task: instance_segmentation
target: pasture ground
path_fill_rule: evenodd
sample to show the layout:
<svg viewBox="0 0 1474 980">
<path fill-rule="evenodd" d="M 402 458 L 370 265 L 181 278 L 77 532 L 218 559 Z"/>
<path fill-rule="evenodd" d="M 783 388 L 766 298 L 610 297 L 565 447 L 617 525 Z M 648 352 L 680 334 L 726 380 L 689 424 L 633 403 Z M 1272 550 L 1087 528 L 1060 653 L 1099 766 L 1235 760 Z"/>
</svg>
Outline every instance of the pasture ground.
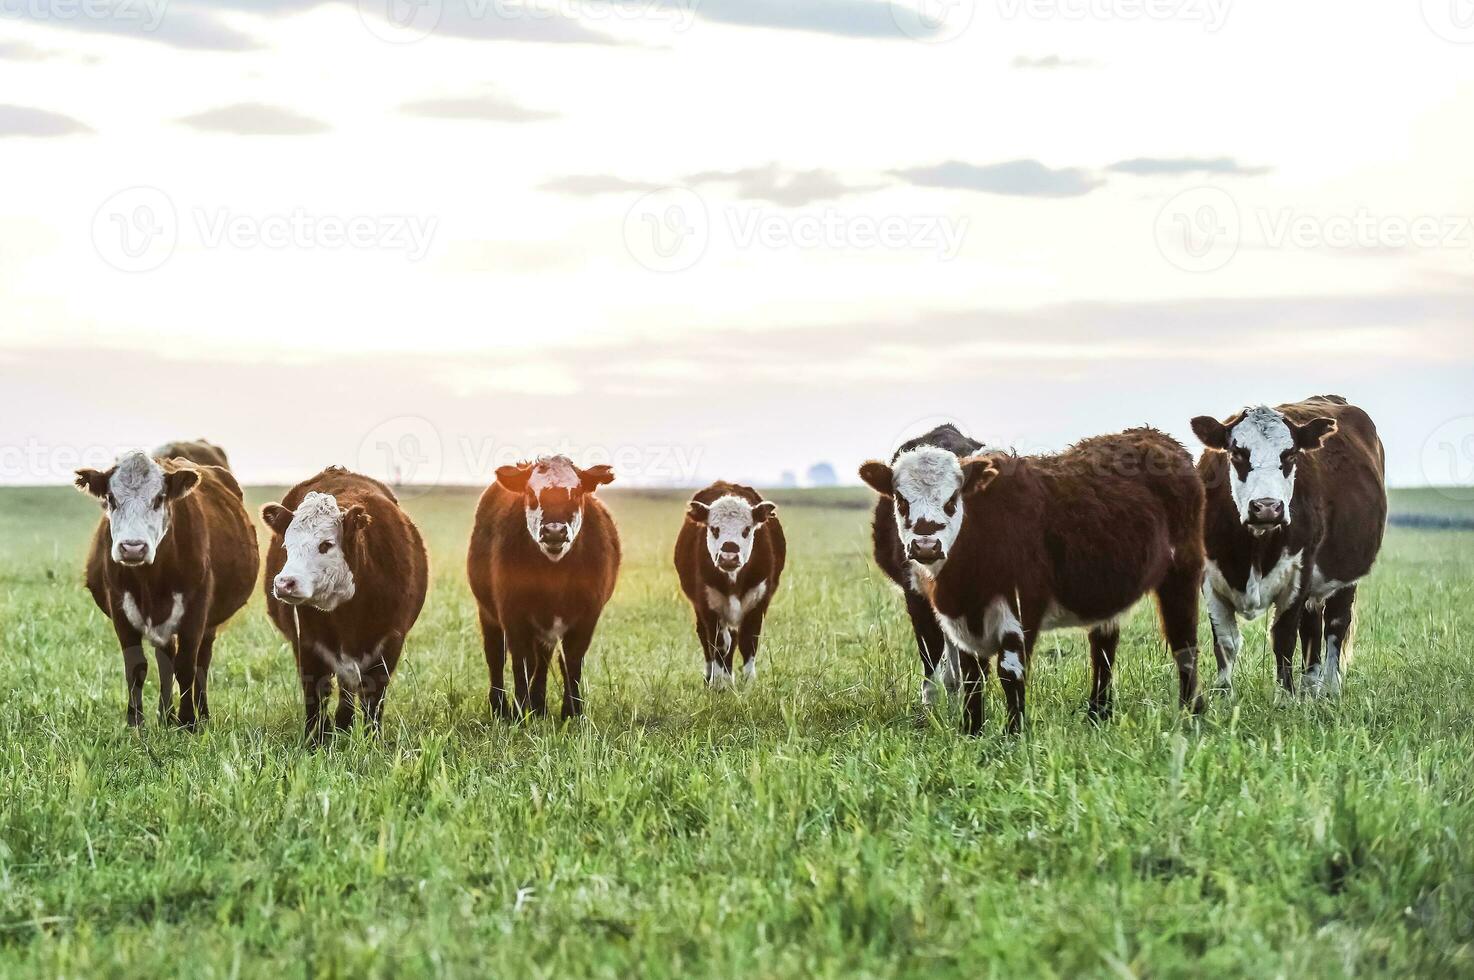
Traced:
<svg viewBox="0 0 1474 980">
<path fill-rule="evenodd" d="M 1088 663 L 1082 634 L 1056 633 L 1042 641 L 1030 689 L 1031 724 L 1024 738 L 1004 738 L 995 679 L 984 738 L 959 738 L 954 710 L 919 718 L 914 648 L 899 598 L 870 563 L 865 493 L 781 494 L 792 562 L 768 623 L 759 683 L 732 695 L 704 690 L 694 631 L 669 562 L 683 496 L 608 492 L 625 541 L 625 571 L 590 655 L 587 724 L 506 726 L 488 718 L 485 668 L 462 564 L 475 492 L 445 490 L 406 497 L 431 546 L 432 592 L 388 697 L 382 743 L 357 733 L 314 755 L 301 748 L 301 705 L 287 648 L 266 621 L 259 596 L 221 635 L 212 672 L 212 725 L 198 736 L 157 727 L 151 669 L 142 735 L 124 728 L 122 662 L 109 629 L 80 584 L 80 558 L 98 512 L 84 497 L 64 489 L 0 490 L 0 976 L 901 976 L 1474 975 L 1474 532 L 1391 530 L 1381 563 L 1362 590 L 1355 660 L 1338 703 L 1277 698 L 1263 624 L 1248 625 L 1237 700 L 1216 699 L 1200 723 L 1178 716 L 1174 672 L 1146 605 L 1129 620 L 1121 648 L 1116 721 L 1096 730 L 1082 716 Z M 273 491 L 251 490 L 253 510 Z"/>
</svg>

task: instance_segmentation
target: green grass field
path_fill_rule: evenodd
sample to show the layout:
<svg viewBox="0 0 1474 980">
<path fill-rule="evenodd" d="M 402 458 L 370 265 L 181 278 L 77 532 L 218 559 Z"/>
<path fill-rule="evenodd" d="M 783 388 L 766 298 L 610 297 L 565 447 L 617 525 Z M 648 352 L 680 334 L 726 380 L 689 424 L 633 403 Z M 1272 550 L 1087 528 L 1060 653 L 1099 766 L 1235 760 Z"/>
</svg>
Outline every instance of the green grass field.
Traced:
<svg viewBox="0 0 1474 980">
<path fill-rule="evenodd" d="M 1031 725 L 1022 739 L 1001 736 L 1001 697 L 992 683 L 986 736 L 962 739 L 950 706 L 923 720 L 916 711 L 919 672 L 901 601 L 869 561 L 866 496 L 853 491 L 782 495 L 791 566 L 769 617 L 757 686 L 718 696 L 703 689 L 695 634 L 669 562 L 682 496 L 609 492 L 625 545 L 625 570 L 589 657 L 587 724 L 566 730 L 552 720 L 513 728 L 488 718 L 486 673 L 462 565 L 475 493 L 449 490 L 407 498 L 432 551 L 432 592 L 389 693 L 381 743 L 357 733 L 316 754 L 301 748 L 302 707 L 288 650 L 266 621 L 259 597 L 222 632 L 212 672 L 212 724 L 197 736 L 153 724 L 154 673 L 144 696 L 150 724 L 140 735 L 125 729 L 122 661 L 110 630 L 80 584 L 80 558 L 98 512 L 79 493 L 49 489 L 0 491 L 0 616 L 6 677 L 0 687 L 0 976 L 901 976 L 1474 975 L 1474 657 L 1474 532 L 1394 530 L 1361 598 L 1356 650 L 1343 698 L 1333 703 L 1277 698 L 1263 624 L 1247 626 L 1237 702 L 1216 699 L 1199 723 L 1175 711 L 1175 673 L 1145 606 L 1129 622 L 1121 647 L 1116 721 L 1095 730 L 1083 718 L 1087 662 L 1082 634 L 1052 633 L 1041 642 L 1030 689 Z M 272 491 L 249 492 L 254 510 Z"/>
</svg>

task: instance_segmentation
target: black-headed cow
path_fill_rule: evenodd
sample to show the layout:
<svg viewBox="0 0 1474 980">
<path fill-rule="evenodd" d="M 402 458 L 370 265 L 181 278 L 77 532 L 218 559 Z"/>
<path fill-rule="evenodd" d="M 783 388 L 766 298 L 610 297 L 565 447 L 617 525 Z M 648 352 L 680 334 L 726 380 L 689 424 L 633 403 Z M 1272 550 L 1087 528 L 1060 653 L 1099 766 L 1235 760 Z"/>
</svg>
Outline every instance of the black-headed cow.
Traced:
<svg viewBox="0 0 1474 980">
<path fill-rule="evenodd" d="M 674 560 L 681 587 L 694 609 L 697 633 L 704 656 L 704 675 L 708 685 L 718 689 L 729 687 L 734 679 L 734 651 L 741 653 L 744 675 L 749 681 L 756 677 L 759 640 L 766 611 L 777 589 L 786 560 L 786 540 L 773 503 L 765 500 L 751 487 L 719 481 L 693 495 L 676 541 Z"/>
<path fill-rule="evenodd" d="M 1337 694 L 1349 654 L 1357 582 L 1370 571 L 1381 547 L 1387 516 L 1384 449 L 1368 414 L 1339 396 L 1328 394 L 1273 408 L 1257 405 L 1222 421 L 1207 415 L 1193 419 L 1191 427 L 1207 448 L 1197 464 L 1207 492 L 1205 539 L 1207 563 L 1204 591 L 1219 666 L 1218 687 L 1229 688 L 1241 640 L 1236 617 L 1254 619 L 1273 609 L 1272 637 L 1278 682 L 1286 691 L 1294 690 L 1293 657 L 1297 636 L 1303 649 L 1305 687 L 1312 693 Z"/>
</svg>

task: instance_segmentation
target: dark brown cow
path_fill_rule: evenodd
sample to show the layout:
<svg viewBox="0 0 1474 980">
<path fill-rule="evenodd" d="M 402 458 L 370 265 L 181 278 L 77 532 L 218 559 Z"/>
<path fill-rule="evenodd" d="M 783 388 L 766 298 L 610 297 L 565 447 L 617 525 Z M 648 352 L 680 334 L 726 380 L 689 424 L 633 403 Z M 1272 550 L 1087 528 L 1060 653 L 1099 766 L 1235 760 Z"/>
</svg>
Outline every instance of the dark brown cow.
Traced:
<svg viewBox="0 0 1474 980">
<path fill-rule="evenodd" d="M 872 522 L 874 558 L 878 566 L 902 590 L 915 636 L 923 674 L 921 697 L 923 705 L 931 705 L 939 684 L 952 692 L 957 689 L 958 679 L 957 653 L 938 623 L 930 602 L 915 584 L 896 523 L 895 508 L 889 499 L 882 497 L 876 501 Z M 953 424 L 944 424 L 921 436 L 903 443 L 892 457 L 892 465 L 901 454 L 922 446 L 932 446 L 950 451 L 960 459 L 982 452 L 984 445 L 964 435 Z"/>
<path fill-rule="evenodd" d="M 1278 681 L 1286 691 L 1293 691 L 1293 656 L 1298 633 L 1304 660 L 1304 680 L 1311 693 L 1338 694 L 1350 644 L 1357 582 L 1370 571 L 1381 546 L 1387 515 L 1384 450 L 1370 417 L 1338 395 L 1326 395 L 1282 406 L 1249 408 L 1222 422 L 1207 415 L 1193 419 L 1193 430 L 1208 448 L 1198 463 L 1207 492 L 1205 543 L 1208 562 L 1204 590 L 1219 667 L 1218 686 L 1230 688 L 1234 663 L 1241 644 L 1236 616 L 1254 619 L 1273 608 L 1272 640 Z"/>
<path fill-rule="evenodd" d="M 741 653 L 745 678 L 755 679 L 758 648 L 764 617 L 778 585 L 786 560 L 786 542 L 775 504 L 765 500 L 751 487 L 719 481 L 693 495 L 675 545 L 674 560 L 682 590 L 692 604 L 705 663 L 704 677 L 713 688 L 728 688 L 733 680 L 734 647 Z"/>
<path fill-rule="evenodd" d="M 987 660 L 996 654 L 1008 708 L 1007 731 L 1018 732 L 1024 715 L 1025 685 L 1032 651 L 1041 631 L 1068 626 L 1088 626 L 1093 670 L 1089 709 L 1093 718 L 1107 717 L 1111 710 L 1111 676 L 1119 634 L 1118 620 L 1147 592 L 1156 594 L 1164 634 L 1178 666 L 1180 704 L 1196 711 L 1202 707 L 1197 680 L 1197 597 L 1203 570 L 1202 532 L 1203 492 L 1185 448 L 1165 434 L 1144 428 L 1088 439 L 1058 455 L 1020 457 L 996 452 L 961 460 L 947 449 L 924 446 L 902 453 L 892 465 L 873 461 L 860 468 L 865 482 L 894 501 L 899 530 L 918 587 L 929 596 L 943 630 L 959 649 L 966 731 L 976 734 L 983 724 L 982 689 Z"/>
<path fill-rule="evenodd" d="M 245 510 L 240 487 L 229 470 L 173 460 L 160 462 L 139 450 L 122 455 L 109 471 L 77 470 L 76 487 L 101 500 L 106 512 L 94 535 L 86 568 L 86 583 L 97 605 L 109 616 L 123 652 L 127 687 L 127 724 L 142 725 L 142 689 L 148 671 L 142 643 L 153 647 L 160 678 L 159 719 L 191 729 L 209 717 L 208 676 L 217 629 L 247 602 L 260 565 L 255 528 Z M 177 678 L 180 698 L 176 714 L 173 687 Z"/>
<path fill-rule="evenodd" d="M 167 443 L 155 449 L 152 455 L 157 459 L 167 459 L 182 458 L 200 465 L 211 465 L 230 470 L 227 455 L 223 449 L 202 438 L 194 441 L 176 441 Z"/>
<path fill-rule="evenodd" d="M 374 733 L 380 732 L 386 688 L 398 664 L 407 635 L 422 609 L 427 589 L 428 562 L 421 535 L 388 487 L 378 481 L 334 465 L 292 488 L 280 503 L 267 503 L 260 513 L 274 535 L 268 547 L 265 586 L 267 610 L 272 621 L 292 644 L 305 699 L 305 733 L 310 744 L 320 744 L 327 732 L 326 706 L 335 676 L 340 696 L 333 727 L 339 731 L 351 727 L 357 699 Z"/>
<path fill-rule="evenodd" d="M 490 679 L 490 707 L 505 718 L 546 714 L 546 680 L 553 652 L 561 641 L 564 688 L 562 718 L 581 716 L 584 704 L 580 691 L 583 661 L 603 609 L 613 591 L 621 558 L 617 527 L 594 491 L 615 478 L 608 465 L 579 469 L 565 456 L 552 456 L 497 469 L 497 479 L 480 497 L 466 562 L 471 588 L 476 599 Z M 505 656 L 510 649 L 514 687 L 513 704 L 508 704 L 503 682 Z"/>
</svg>

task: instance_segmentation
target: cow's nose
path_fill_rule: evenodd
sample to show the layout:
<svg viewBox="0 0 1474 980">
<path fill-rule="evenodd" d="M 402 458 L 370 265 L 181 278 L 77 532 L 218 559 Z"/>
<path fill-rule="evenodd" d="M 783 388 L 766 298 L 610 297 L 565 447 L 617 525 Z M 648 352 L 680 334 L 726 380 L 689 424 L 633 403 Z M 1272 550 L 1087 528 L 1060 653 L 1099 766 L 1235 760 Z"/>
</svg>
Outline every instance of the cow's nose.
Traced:
<svg viewBox="0 0 1474 980">
<path fill-rule="evenodd" d="M 127 561 L 141 561 L 147 556 L 147 547 L 146 542 L 139 540 L 125 540 L 118 543 L 118 551 L 121 559 Z"/>
<path fill-rule="evenodd" d="M 934 535 L 943 529 L 944 525 L 940 523 L 925 519 L 921 519 L 915 523 L 913 530 L 916 535 L 924 537 Z"/>
<path fill-rule="evenodd" d="M 293 596 L 297 594 L 299 586 L 298 580 L 295 577 L 282 575 L 277 577 L 274 581 L 274 591 L 280 595 Z"/>
<path fill-rule="evenodd" d="M 941 543 L 934 538 L 926 539 L 917 538 L 911 541 L 907 550 L 909 559 L 926 564 L 930 564 L 943 558 L 944 554 Z"/>
<path fill-rule="evenodd" d="M 736 554 L 740 553 L 740 547 L 735 541 L 726 541 L 721 546 L 721 552 L 731 554 Z"/>
<path fill-rule="evenodd" d="M 1258 498 L 1250 502 L 1249 511 L 1250 521 L 1254 523 L 1273 524 L 1283 522 L 1284 506 L 1282 501 L 1271 498 Z"/>
<path fill-rule="evenodd" d="M 542 525 L 541 534 L 541 539 L 549 543 L 564 542 L 568 539 L 568 532 L 567 525 L 562 523 L 551 523 Z"/>
</svg>

